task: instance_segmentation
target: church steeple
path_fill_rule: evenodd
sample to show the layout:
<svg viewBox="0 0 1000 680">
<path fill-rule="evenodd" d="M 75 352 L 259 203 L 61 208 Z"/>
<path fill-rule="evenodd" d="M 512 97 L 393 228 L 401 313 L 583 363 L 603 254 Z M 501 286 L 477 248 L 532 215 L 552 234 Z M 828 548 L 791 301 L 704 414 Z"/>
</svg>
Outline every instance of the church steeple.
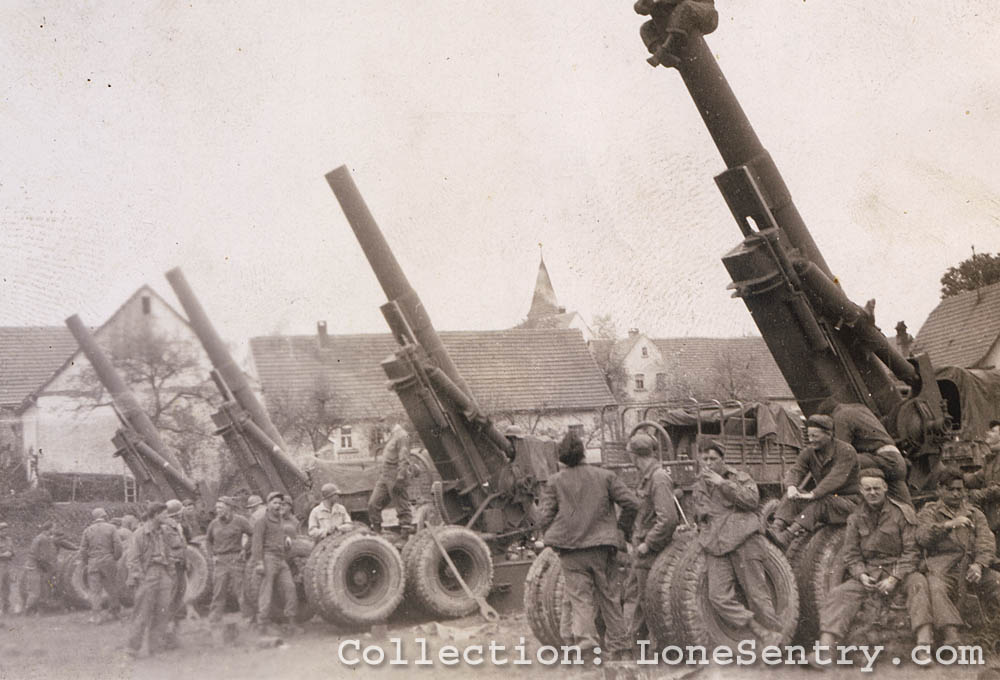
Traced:
<svg viewBox="0 0 1000 680">
<path fill-rule="evenodd" d="M 559 305 L 557 298 L 543 259 L 540 254 L 540 262 L 532 302 L 527 316 L 528 320 L 559 314 L 565 312 L 565 308 Z"/>
</svg>

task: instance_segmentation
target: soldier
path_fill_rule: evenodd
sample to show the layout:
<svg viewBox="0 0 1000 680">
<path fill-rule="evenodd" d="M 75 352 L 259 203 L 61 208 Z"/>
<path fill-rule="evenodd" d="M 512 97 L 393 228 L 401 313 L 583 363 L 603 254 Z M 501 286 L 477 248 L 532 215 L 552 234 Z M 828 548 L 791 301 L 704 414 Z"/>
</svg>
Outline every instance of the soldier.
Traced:
<svg viewBox="0 0 1000 680">
<path fill-rule="evenodd" d="M 209 525 L 206 534 L 205 545 L 207 554 L 213 565 L 212 579 L 213 591 L 209 619 L 211 623 L 217 624 L 222 620 L 227 600 L 231 593 L 237 598 L 242 612 L 247 613 L 243 603 L 243 538 L 252 536 L 252 529 L 247 519 L 234 513 L 238 503 L 230 497 L 220 497 L 215 506 L 216 516 Z"/>
<path fill-rule="evenodd" d="M 967 587 L 972 586 L 984 601 L 984 609 L 995 612 L 1000 606 L 1000 574 L 988 567 L 995 559 L 996 542 L 983 513 L 967 501 L 962 472 L 953 466 L 944 466 L 938 474 L 937 489 L 937 500 L 924 505 L 917 516 L 917 542 L 924 548 L 927 576 L 935 628 L 941 629 L 944 645 L 959 644 L 958 628 L 964 624 L 954 602 L 960 602 Z"/>
<path fill-rule="evenodd" d="M 988 451 L 982 468 L 973 473 L 965 474 L 963 478 L 969 491 L 969 500 L 982 510 L 988 521 L 991 530 L 995 536 L 1000 527 L 1000 454 L 1000 421 L 994 420 L 989 422 L 989 429 L 985 437 Z"/>
<path fill-rule="evenodd" d="M 400 528 L 404 534 L 409 533 L 412 528 L 412 509 L 406 486 L 406 479 L 409 451 L 409 436 L 405 428 L 398 423 L 393 426 L 389 437 L 382 448 L 382 468 L 368 502 L 369 524 L 374 531 L 381 532 L 382 524 L 382 511 L 390 502 L 395 505 Z"/>
<path fill-rule="evenodd" d="M 704 552 L 708 583 L 708 598 L 719 617 L 734 628 L 749 628 L 753 635 L 766 644 L 776 644 L 782 622 L 777 619 L 763 562 L 766 548 L 760 520 L 756 513 L 759 503 L 759 490 L 750 475 L 725 465 L 722 445 L 712 442 L 704 446 L 700 453 L 700 474 L 693 489 L 695 513 L 699 526 L 698 541 Z M 757 614 L 738 600 L 735 587 L 737 581 L 750 604 L 754 604 Z"/>
<path fill-rule="evenodd" d="M 673 487 L 670 477 L 653 453 L 657 443 L 649 436 L 640 432 L 631 438 L 626 447 L 632 461 L 641 476 L 637 492 L 639 506 L 632 533 L 632 543 L 635 548 L 633 562 L 625 584 L 624 614 L 628 628 L 629 642 L 648 638 L 649 632 L 642 603 L 649 571 L 658 554 L 669 544 L 678 523 L 678 515 L 675 505 Z"/>
<path fill-rule="evenodd" d="M 616 551 L 624 546 L 620 530 L 631 526 L 638 508 L 637 498 L 613 472 L 585 464 L 584 444 L 575 436 L 567 434 L 559 444 L 559 459 L 566 467 L 549 478 L 540 498 L 539 527 L 547 527 L 543 541 L 558 553 L 565 580 L 565 591 L 571 604 L 573 642 L 591 653 L 598 645 L 595 609 L 595 598 L 605 624 L 608 649 L 615 655 L 627 654 L 630 649 L 619 595 L 612 583 L 612 574 L 616 564 Z M 616 524 L 615 504 L 623 510 Z"/>
<path fill-rule="evenodd" d="M 800 452 L 795 463 L 786 474 L 783 481 L 787 492 L 776 509 L 769 533 L 777 544 L 785 549 L 795 536 L 814 529 L 820 523 L 843 524 L 859 500 L 858 476 L 859 466 L 856 452 L 851 445 L 833 438 L 833 419 L 825 415 L 813 415 L 807 419 L 807 432 L 811 445 Z M 816 483 L 812 491 L 804 492 L 797 487 L 804 485 L 808 476 Z"/>
<path fill-rule="evenodd" d="M 116 532 L 121 540 L 124 547 L 127 547 L 129 541 L 133 533 L 138 527 L 138 520 L 133 514 L 126 514 L 122 516 L 120 523 L 120 527 L 117 528 Z"/>
<path fill-rule="evenodd" d="M 101 621 L 100 615 L 102 592 L 106 592 L 109 599 L 108 609 L 111 617 L 117 619 L 120 615 L 122 605 L 117 572 L 117 561 L 123 553 L 123 545 L 114 525 L 107 521 L 107 512 L 102 508 L 96 508 L 91 512 L 93 521 L 84 531 L 81 538 L 78 559 L 86 574 L 92 612 L 90 622 L 96 623 Z"/>
<path fill-rule="evenodd" d="M 252 495 L 247 498 L 246 508 L 249 513 L 249 520 L 252 526 L 262 517 L 263 517 L 267 509 L 262 498 L 258 495 Z"/>
<path fill-rule="evenodd" d="M 127 587 L 134 588 L 138 586 L 126 649 L 133 655 L 138 654 L 147 635 L 150 655 L 166 647 L 167 629 L 171 614 L 176 574 L 174 554 L 182 540 L 174 527 L 167 525 L 167 509 L 164 503 L 154 502 L 148 506 L 144 522 L 133 535 L 128 557 Z"/>
<path fill-rule="evenodd" d="M 911 628 L 915 632 L 918 646 L 933 644 L 933 620 L 927 578 L 917 570 L 921 550 L 916 540 L 917 518 L 912 506 L 887 496 L 888 488 L 884 471 L 879 468 L 866 468 L 860 472 L 860 487 L 863 501 L 848 517 L 842 553 L 845 567 L 850 573 L 850 578 L 837 586 L 826 595 L 820 611 L 820 645 L 833 645 L 844 636 L 867 594 L 874 592 L 890 597 L 901 582 L 905 591 Z M 929 648 L 921 651 L 929 661 Z"/>
<path fill-rule="evenodd" d="M 9 526 L 7 522 L 0 522 L 0 616 L 5 615 L 8 611 L 14 576 L 12 566 L 14 551 L 13 542 L 8 532 Z"/>
<path fill-rule="evenodd" d="M 820 411 L 831 416 L 834 423 L 834 437 L 852 445 L 857 452 L 860 469 L 876 467 L 882 470 L 889 487 L 889 492 L 891 496 L 904 503 L 912 505 L 912 500 L 907 481 L 907 468 L 906 461 L 883 425 L 867 406 L 859 403 L 837 403 L 830 398 L 821 403 Z"/>
<path fill-rule="evenodd" d="M 181 523 L 184 507 L 182 502 L 176 499 L 166 501 L 166 514 L 162 522 L 164 529 L 175 533 L 180 540 L 171 542 L 171 555 L 174 561 L 175 574 L 174 579 L 174 589 L 172 593 L 170 619 L 171 625 L 169 633 L 166 639 L 166 643 L 169 648 L 175 647 L 180 643 L 178 638 L 180 621 L 184 619 L 187 611 L 185 600 L 187 588 L 187 568 L 186 547 L 192 538 L 187 527 Z"/>
<path fill-rule="evenodd" d="M 289 541 L 284 528 L 281 516 L 281 509 L 284 498 L 281 492 L 271 492 L 267 498 L 267 512 L 253 527 L 251 559 L 255 571 L 261 578 L 260 589 L 258 597 L 257 620 L 261 633 L 267 633 L 272 600 L 275 588 L 279 590 L 284 606 L 284 616 L 290 622 L 294 621 L 297 607 L 297 594 L 288 562 L 288 549 Z M 294 624 L 289 623 L 290 632 L 295 632 Z"/>
<path fill-rule="evenodd" d="M 308 534 L 314 541 L 318 542 L 341 526 L 352 522 L 351 518 L 345 507 L 339 503 L 339 490 L 334 483 L 326 483 L 321 488 L 322 501 L 310 512 L 308 523 Z"/>
<path fill-rule="evenodd" d="M 67 540 L 61 532 L 56 531 L 53 521 L 46 521 L 41 528 L 41 533 L 34 538 L 30 546 L 24 567 L 24 576 L 26 593 L 23 613 L 27 615 L 37 612 L 37 607 L 43 597 L 54 590 L 54 576 L 57 563 L 59 549 L 76 550 L 76 546 Z"/>
</svg>

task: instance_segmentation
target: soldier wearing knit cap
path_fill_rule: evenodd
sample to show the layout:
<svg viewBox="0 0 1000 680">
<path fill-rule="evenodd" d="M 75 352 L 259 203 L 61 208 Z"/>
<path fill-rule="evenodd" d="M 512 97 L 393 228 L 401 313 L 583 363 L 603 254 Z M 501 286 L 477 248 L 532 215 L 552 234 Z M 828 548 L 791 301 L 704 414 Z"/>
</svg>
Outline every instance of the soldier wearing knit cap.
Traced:
<svg viewBox="0 0 1000 680">
<path fill-rule="evenodd" d="M 812 415 L 807 420 L 807 429 L 810 445 L 801 451 L 792 467 L 788 470 L 783 481 L 786 491 L 774 514 L 774 520 L 768 532 L 776 543 L 784 548 L 799 534 L 812 531 L 821 524 L 843 524 L 860 499 L 858 478 L 859 466 L 857 454 L 851 445 L 833 438 L 834 423 L 831 417 L 824 415 Z M 801 491 L 810 479 L 814 486 L 808 491 Z"/>
</svg>

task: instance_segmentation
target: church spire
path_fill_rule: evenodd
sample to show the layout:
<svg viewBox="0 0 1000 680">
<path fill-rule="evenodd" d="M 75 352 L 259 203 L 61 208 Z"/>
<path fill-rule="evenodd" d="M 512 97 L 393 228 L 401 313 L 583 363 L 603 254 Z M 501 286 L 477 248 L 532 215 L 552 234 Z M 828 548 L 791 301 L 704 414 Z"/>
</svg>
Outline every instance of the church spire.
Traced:
<svg viewBox="0 0 1000 680">
<path fill-rule="evenodd" d="M 527 316 L 527 320 L 563 313 L 565 309 L 560 307 L 543 258 L 540 253 L 540 262 L 532 302 Z"/>
</svg>

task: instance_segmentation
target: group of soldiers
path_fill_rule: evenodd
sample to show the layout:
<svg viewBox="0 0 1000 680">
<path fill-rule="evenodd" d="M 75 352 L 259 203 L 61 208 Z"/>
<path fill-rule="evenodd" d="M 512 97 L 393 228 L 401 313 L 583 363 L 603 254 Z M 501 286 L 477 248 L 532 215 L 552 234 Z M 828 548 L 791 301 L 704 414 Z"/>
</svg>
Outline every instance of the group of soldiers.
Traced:
<svg viewBox="0 0 1000 680">
<path fill-rule="evenodd" d="M 974 591 L 987 612 L 1000 609 L 1000 575 L 991 568 L 997 559 L 994 532 L 1000 519 L 1000 422 L 991 422 L 987 440 L 991 453 L 982 469 L 970 475 L 948 465 L 935 470 L 937 498 L 915 512 L 906 482 L 907 463 L 876 417 L 861 404 L 824 404 L 823 412 L 806 419 L 808 442 L 783 479 L 784 494 L 769 525 L 759 517 L 761 500 L 757 485 L 747 473 L 726 465 L 724 448 L 719 442 L 701 442 L 698 475 L 692 494 L 698 542 L 705 556 L 709 601 L 717 616 L 731 627 L 767 644 L 777 643 L 782 628 L 763 566 L 767 539 L 783 548 L 825 524 L 846 524 L 842 556 L 846 579 L 826 595 L 820 609 L 820 644 L 832 645 L 844 638 L 866 597 L 892 598 L 900 588 L 905 595 L 911 624 L 921 654 L 929 655 L 936 638 L 944 645 L 959 644 L 963 620 L 958 608 L 965 593 Z M 632 657 L 638 640 L 650 638 L 644 606 L 645 583 L 654 560 L 671 541 L 680 516 L 671 478 L 654 455 L 656 440 L 642 433 L 634 435 L 626 448 L 640 476 L 634 493 L 614 472 L 585 464 L 583 442 L 568 434 L 559 444 L 560 471 L 550 478 L 539 503 L 545 543 L 559 554 L 571 619 L 572 641 L 586 651 L 598 646 L 597 616 L 604 620 L 606 647 L 612 658 Z M 632 559 L 623 594 L 614 587 L 616 554 L 630 535 Z"/>
<path fill-rule="evenodd" d="M 570 434 L 559 443 L 559 459 L 564 468 L 550 478 L 541 498 L 540 521 L 545 530 L 543 542 L 559 554 L 571 619 L 573 643 L 590 652 L 599 646 L 596 622 L 598 611 L 604 623 L 606 646 L 612 660 L 632 658 L 638 641 L 651 638 L 644 593 L 649 572 L 658 555 L 670 544 L 681 517 L 671 478 L 655 455 L 656 441 L 641 432 L 630 439 L 627 450 L 640 478 L 634 493 L 613 471 L 585 464 L 583 443 Z M 700 528 L 697 539 L 705 553 L 710 600 L 718 615 L 731 625 L 758 637 L 772 640 L 782 625 L 777 619 L 763 567 L 761 523 L 756 513 L 761 499 L 752 477 L 725 464 L 723 447 L 717 442 L 705 442 L 699 451 L 700 473 L 694 487 L 695 516 Z M 633 557 L 622 595 L 614 585 L 617 551 L 624 549 L 625 536 L 630 537 Z M 756 598 L 757 615 L 738 598 L 735 584 Z"/>
<path fill-rule="evenodd" d="M 243 621 L 265 635 L 273 629 L 276 599 L 280 601 L 285 634 L 295 633 L 298 598 L 290 566 L 294 541 L 319 542 L 329 535 L 355 527 L 334 483 L 325 483 L 320 488 L 320 501 L 309 514 L 305 539 L 299 532 L 299 520 L 292 512 L 292 500 L 280 492 L 249 496 L 244 504 L 230 496 L 219 497 L 207 528 L 193 500 L 148 503 L 141 518 L 131 515 L 110 519 L 102 507 L 92 510 L 92 521 L 84 530 L 77 545 L 47 521 L 29 549 L 23 566 L 24 614 L 35 614 L 47 591 L 54 590 L 59 549 L 74 551 L 83 570 L 95 624 L 122 617 L 124 587 L 135 591 L 126 650 L 137 655 L 145 642 L 151 654 L 176 645 L 180 622 L 195 615 L 186 597 L 188 551 L 194 537 L 204 534 L 203 550 L 212 567 L 212 594 L 208 622 L 218 627 L 230 602 L 237 601 Z M 394 502 L 402 529 L 411 528 L 412 512 L 406 486 L 409 435 L 403 426 L 395 425 L 383 448 L 383 463 L 368 505 L 373 530 L 381 531 L 382 508 Z M 8 612 L 13 579 L 14 545 L 6 522 L 0 522 L 0 615 Z"/>
</svg>

